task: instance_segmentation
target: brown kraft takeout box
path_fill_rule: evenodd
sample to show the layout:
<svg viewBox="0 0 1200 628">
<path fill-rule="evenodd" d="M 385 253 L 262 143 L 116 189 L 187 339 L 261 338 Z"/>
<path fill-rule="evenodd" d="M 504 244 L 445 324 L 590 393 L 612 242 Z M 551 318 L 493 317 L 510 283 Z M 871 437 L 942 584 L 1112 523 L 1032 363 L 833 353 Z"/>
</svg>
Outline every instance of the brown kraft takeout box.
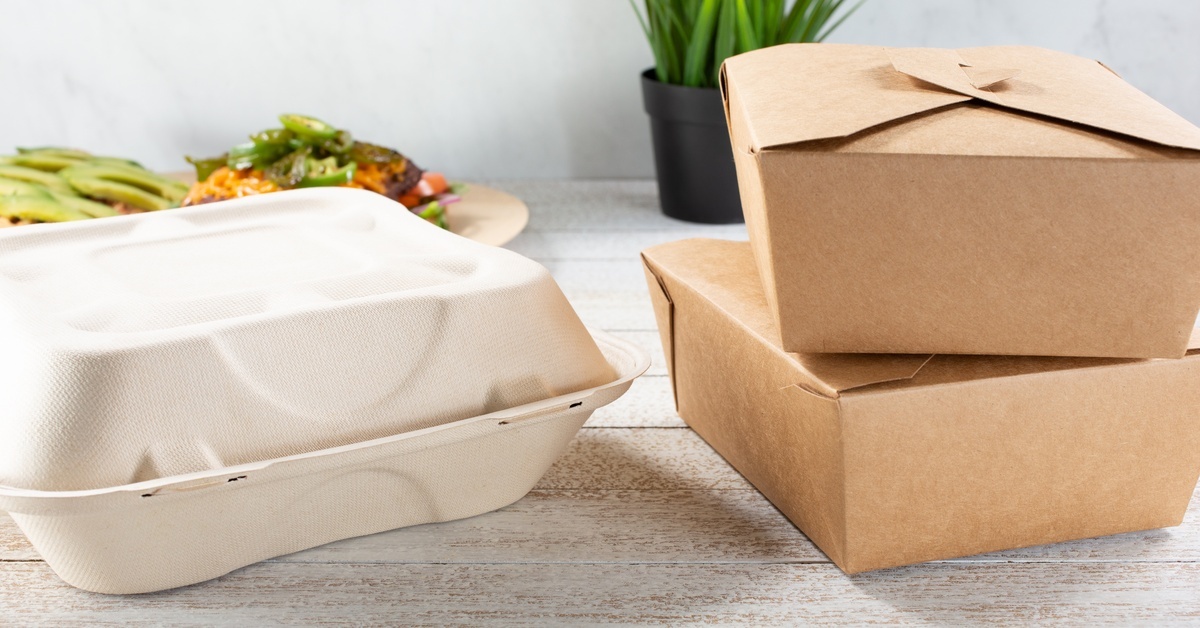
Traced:
<svg viewBox="0 0 1200 628">
<path fill-rule="evenodd" d="M 688 239 L 647 249 L 642 255 L 679 412 L 683 419 L 787 516 L 843 570 L 850 573 L 1018 547 L 1178 525 L 1182 521 L 1200 472 L 1200 350 L 1178 360 L 936 355 L 796 354 L 784 351 L 747 243 Z"/>
<path fill-rule="evenodd" d="M 813 352 L 942 353 L 1122 357 L 1182 357 L 1200 305 L 1200 130 L 1131 86 L 1096 61 L 1039 48 L 903 49 L 827 44 L 777 46 L 732 57 L 723 66 L 722 81 L 744 212 L 760 273 L 786 350 Z"/>
</svg>

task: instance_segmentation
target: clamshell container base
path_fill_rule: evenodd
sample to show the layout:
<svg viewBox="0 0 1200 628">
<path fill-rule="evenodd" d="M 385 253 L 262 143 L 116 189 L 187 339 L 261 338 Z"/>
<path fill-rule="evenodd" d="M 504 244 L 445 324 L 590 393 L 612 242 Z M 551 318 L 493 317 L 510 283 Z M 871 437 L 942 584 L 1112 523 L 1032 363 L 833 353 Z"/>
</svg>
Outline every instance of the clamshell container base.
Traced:
<svg viewBox="0 0 1200 628">
<path fill-rule="evenodd" d="M 619 397 L 646 367 L 648 358 L 630 344 L 586 330 L 545 268 L 515 253 L 475 243 L 428 224 L 382 196 L 356 190 L 324 189 L 286 192 L 167 212 L 7 230 L 0 238 L 0 371 L 6 388 L 0 404 L 0 503 L 56 572 L 72 586 L 105 593 L 149 592 L 203 581 L 260 560 L 341 539 L 411 525 L 473 516 L 510 504 L 529 491 L 593 411 Z"/>
</svg>

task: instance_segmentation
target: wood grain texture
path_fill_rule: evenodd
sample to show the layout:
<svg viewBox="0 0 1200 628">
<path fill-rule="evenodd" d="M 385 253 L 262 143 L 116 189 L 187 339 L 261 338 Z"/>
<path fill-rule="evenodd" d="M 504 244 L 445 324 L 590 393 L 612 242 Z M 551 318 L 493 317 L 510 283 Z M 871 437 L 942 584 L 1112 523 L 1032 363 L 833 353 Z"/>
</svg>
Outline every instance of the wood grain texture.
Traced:
<svg viewBox="0 0 1200 628">
<path fill-rule="evenodd" d="M 67 587 L 43 563 L 10 563 L 0 575 L 0 589 L 15 593 L 0 600 L 0 616 L 15 624 L 39 623 L 104 625 L 157 624 L 228 626 L 309 623 L 351 623 L 357 625 L 564 625 L 612 623 L 796 625 L 802 623 L 850 625 L 877 624 L 996 625 L 1129 623 L 1190 624 L 1200 620 L 1200 565 L 1179 563 L 1119 564 L 970 565 L 934 564 L 849 577 L 826 565 L 794 564 L 659 565 L 646 563 L 561 565 L 329 564 L 266 563 L 252 566 L 211 582 L 174 591 L 131 597 L 98 596 Z"/>
<path fill-rule="evenodd" d="M 635 381 L 627 393 L 611 405 L 597 410 L 584 426 L 589 428 L 662 427 L 682 428 L 687 426 L 676 413 L 670 379 L 665 376 L 647 376 Z"/>
<path fill-rule="evenodd" d="M 532 258 L 542 260 L 577 259 L 600 260 L 624 260 L 637 259 L 643 249 L 659 244 L 684 239 L 700 237 L 737 240 L 747 239 L 745 226 L 716 225 L 707 227 L 697 235 L 697 228 L 654 231 L 594 232 L 588 231 L 553 231 L 527 230 L 505 247 Z"/>
<path fill-rule="evenodd" d="M 689 429 L 596 429 L 584 431 L 528 497 L 500 511 L 446 524 L 420 526 L 339 542 L 278 559 L 290 562 L 502 562 L 618 562 L 625 561 L 687 563 L 828 561 L 804 536 Z M 961 559 L 954 562 L 1200 562 L 1200 490 L 1182 526 L 994 553 Z M 38 560 L 38 556 L 7 515 L 0 514 L 0 561 Z"/>
</svg>

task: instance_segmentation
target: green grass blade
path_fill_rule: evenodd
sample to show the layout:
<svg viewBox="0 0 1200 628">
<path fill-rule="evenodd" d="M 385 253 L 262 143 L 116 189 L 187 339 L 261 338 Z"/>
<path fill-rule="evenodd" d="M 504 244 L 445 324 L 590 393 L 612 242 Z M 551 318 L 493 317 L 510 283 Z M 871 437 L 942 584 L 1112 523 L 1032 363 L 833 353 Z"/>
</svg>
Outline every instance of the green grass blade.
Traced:
<svg viewBox="0 0 1200 628">
<path fill-rule="evenodd" d="M 713 64 L 710 73 L 710 80 L 715 84 L 720 65 L 729 57 L 735 54 L 737 42 L 736 23 L 736 8 L 734 0 L 723 0 L 715 41 Z"/>
<path fill-rule="evenodd" d="M 713 34 L 717 19 L 719 4 L 719 0 L 703 0 L 691 32 L 686 52 L 683 76 L 683 84 L 690 86 L 702 86 L 708 81 L 710 52 L 713 41 Z"/>
<path fill-rule="evenodd" d="M 763 22 L 764 24 L 763 33 L 760 39 L 760 43 L 765 46 L 780 44 L 779 38 L 784 20 L 784 0 L 764 0 L 763 13 Z"/>
<path fill-rule="evenodd" d="M 737 13 L 736 19 L 737 29 L 737 51 L 741 53 L 753 50 L 758 49 L 760 46 L 752 19 L 748 9 L 746 0 L 734 0 Z"/>
<path fill-rule="evenodd" d="M 808 16 L 811 11 L 814 0 L 796 0 L 788 14 L 787 18 L 782 29 L 779 43 L 796 43 L 800 41 L 799 37 L 801 36 L 808 21 Z"/>
<path fill-rule="evenodd" d="M 648 40 L 651 38 L 650 28 L 644 16 L 642 11 L 638 6 L 635 0 L 628 0 L 631 8 L 635 14 L 644 33 Z"/>
<path fill-rule="evenodd" d="M 808 17 L 808 19 L 799 41 L 804 42 L 813 42 L 819 31 L 828 19 L 829 15 L 835 10 L 842 0 L 816 0 L 813 4 L 811 13 Z"/>
<path fill-rule="evenodd" d="M 785 43 L 822 41 L 862 6 L 865 0 L 860 0 L 844 12 L 845 0 L 643 0 L 644 12 L 636 0 L 628 0 L 648 41 L 655 59 L 655 77 L 665 83 L 702 87 L 716 85 L 718 67 L 729 56 L 763 47 Z"/>
<path fill-rule="evenodd" d="M 764 0 L 746 0 L 744 3 L 755 37 L 755 41 L 761 44 L 765 41 L 766 33 L 765 11 Z"/>
</svg>

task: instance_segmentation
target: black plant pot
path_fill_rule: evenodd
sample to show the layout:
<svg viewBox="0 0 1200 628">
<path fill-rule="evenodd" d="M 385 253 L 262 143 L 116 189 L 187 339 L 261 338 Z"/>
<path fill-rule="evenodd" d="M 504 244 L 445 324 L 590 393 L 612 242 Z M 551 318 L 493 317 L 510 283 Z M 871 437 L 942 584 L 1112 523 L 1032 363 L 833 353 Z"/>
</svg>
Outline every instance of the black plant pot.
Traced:
<svg viewBox="0 0 1200 628">
<path fill-rule="evenodd" d="M 720 92 L 714 88 L 695 88 L 662 83 L 657 80 L 653 68 L 642 73 L 642 88 L 645 109 L 650 119 L 661 208 L 667 216 L 687 221 L 703 223 L 738 223 L 744 220 L 742 212 L 730 142 Z"/>
</svg>

